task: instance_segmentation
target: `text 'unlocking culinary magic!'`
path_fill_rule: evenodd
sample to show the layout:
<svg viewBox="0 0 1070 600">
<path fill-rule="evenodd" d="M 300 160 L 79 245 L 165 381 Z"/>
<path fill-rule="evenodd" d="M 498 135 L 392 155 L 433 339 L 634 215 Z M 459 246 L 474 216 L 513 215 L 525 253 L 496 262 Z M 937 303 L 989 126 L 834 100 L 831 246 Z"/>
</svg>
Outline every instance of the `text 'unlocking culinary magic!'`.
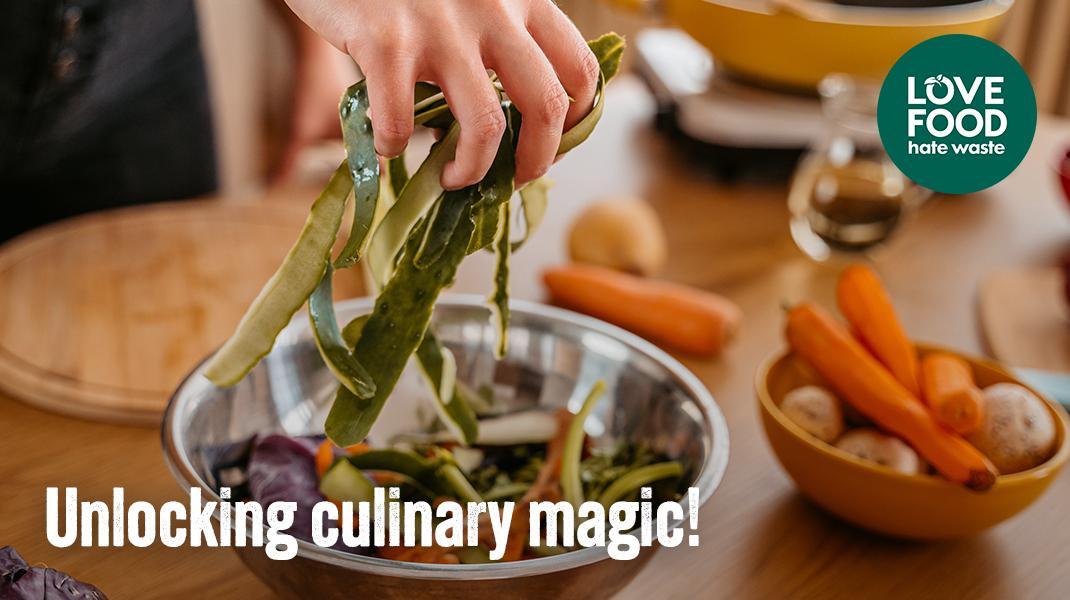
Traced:
<svg viewBox="0 0 1070 600">
<path fill-rule="evenodd" d="M 57 547 L 120 547 L 127 543 L 138 548 L 160 543 L 168 547 L 262 547 L 272 560 L 290 560 L 298 554 L 298 539 L 305 539 L 322 548 L 417 547 L 486 548 L 489 560 L 502 560 L 513 533 L 524 530 L 513 521 L 527 520 L 528 539 L 513 541 L 544 549 L 605 547 L 613 560 L 629 560 L 638 556 L 640 549 L 655 544 L 670 547 L 699 544 L 697 529 L 698 488 L 688 488 L 686 505 L 675 501 L 653 503 L 651 488 L 641 488 L 638 501 L 618 501 L 608 505 L 589 500 L 576 506 L 568 502 L 533 502 L 521 505 L 515 502 L 401 501 L 399 488 L 375 488 L 372 501 L 349 502 L 320 501 L 313 505 L 310 512 L 300 511 L 297 502 L 278 501 L 265 505 L 250 501 L 230 501 L 231 489 L 221 488 L 219 501 L 204 499 L 199 488 L 190 488 L 189 504 L 171 500 L 158 508 L 147 501 L 136 501 L 127 506 L 123 488 L 114 488 L 111 505 L 101 500 L 79 501 L 77 488 L 67 487 L 61 503 L 59 487 L 46 489 L 46 522 L 48 542 Z"/>
</svg>

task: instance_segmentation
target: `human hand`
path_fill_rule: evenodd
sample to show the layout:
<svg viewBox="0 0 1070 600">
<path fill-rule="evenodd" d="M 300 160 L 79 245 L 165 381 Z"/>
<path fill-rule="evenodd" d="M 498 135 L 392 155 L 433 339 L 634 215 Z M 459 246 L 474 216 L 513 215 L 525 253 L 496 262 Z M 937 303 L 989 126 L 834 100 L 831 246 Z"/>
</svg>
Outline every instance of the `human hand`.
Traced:
<svg viewBox="0 0 1070 600">
<path fill-rule="evenodd" d="M 286 0 L 293 12 L 326 40 L 355 59 L 367 79 L 371 117 L 377 153 L 388 158 L 402 153 L 413 130 L 413 90 L 416 81 L 429 81 L 441 87 L 461 130 L 455 158 L 442 172 L 442 185 L 450 190 L 480 182 L 490 167 L 506 123 L 486 69 L 492 69 L 524 118 L 517 150 L 516 184 L 520 186 L 544 174 L 555 158 L 562 132 L 582 119 L 592 107 L 599 73 L 599 63 L 576 28 L 551 0 L 340 0 Z"/>
</svg>

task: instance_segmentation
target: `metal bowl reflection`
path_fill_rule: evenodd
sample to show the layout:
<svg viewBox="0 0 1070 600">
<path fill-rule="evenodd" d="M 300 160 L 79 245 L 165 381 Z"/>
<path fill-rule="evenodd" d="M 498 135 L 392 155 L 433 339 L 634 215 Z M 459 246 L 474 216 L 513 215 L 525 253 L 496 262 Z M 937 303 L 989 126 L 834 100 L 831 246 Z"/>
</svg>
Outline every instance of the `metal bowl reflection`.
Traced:
<svg viewBox="0 0 1070 600">
<path fill-rule="evenodd" d="M 599 321 L 556 308 L 516 301 L 511 304 L 510 345 L 507 356 L 499 361 L 494 355 L 495 335 L 481 297 L 447 296 L 436 307 L 434 319 L 437 337 L 456 354 L 459 379 L 492 396 L 495 407 L 506 411 L 567 406 L 575 412 L 595 379 L 605 379 L 609 390 L 586 425 L 594 444 L 607 446 L 621 440 L 641 441 L 683 463 L 703 503 L 713 494 L 725 471 L 728 458 L 728 434 L 723 415 L 704 386 L 676 360 L 640 338 Z M 262 548 L 236 548 L 247 567 L 283 597 L 350 598 L 358 591 L 363 598 L 419 598 L 608 597 L 626 585 L 654 552 L 649 548 L 633 561 L 612 561 L 604 548 L 589 548 L 550 557 L 515 562 L 478 565 L 441 565 L 409 563 L 352 555 L 302 542 L 296 559 L 278 563 L 267 558 Z M 292 435 L 322 433 L 325 412 L 337 384 L 320 359 L 304 318 L 298 318 L 280 336 L 272 352 L 241 382 L 228 390 L 214 387 L 202 375 L 203 364 L 193 371 L 175 392 L 164 419 L 162 435 L 165 455 L 177 480 L 185 488 L 200 486 L 208 497 L 216 498 L 218 468 L 228 449 L 260 434 L 279 431 Z M 373 429 L 371 443 L 382 443 L 397 433 L 426 429 L 434 420 L 433 411 L 423 399 L 418 378 L 405 374 Z M 338 316 L 343 322 L 371 310 L 369 298 L 338 303 Z"/>
</svg>

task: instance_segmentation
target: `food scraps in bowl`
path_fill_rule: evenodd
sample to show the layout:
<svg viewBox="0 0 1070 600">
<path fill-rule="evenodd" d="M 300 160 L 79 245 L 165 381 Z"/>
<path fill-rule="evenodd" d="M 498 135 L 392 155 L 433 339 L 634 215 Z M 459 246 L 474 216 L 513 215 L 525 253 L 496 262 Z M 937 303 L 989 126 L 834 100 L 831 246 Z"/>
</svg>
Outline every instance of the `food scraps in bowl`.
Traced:
<svg viewBox="0 0 1070 600">
<path fill-rule="evenodd" d="M 398 488 L 402 512 L 412 509 L 413 515 L 400 514 L 401 521 L 430 517 L 435 528 L 445 519 L 420 512 L 404 503 L 425 503 L 432 507 L 447 499 L 459 502 L 512 501 L 520 505 L 509 526 L 505 548 L 499 548 L 486 513 L 480 516 L 479 546 L 443 547 L 430 540 L 418 540 L 416 545 L 345 546 L 340 539 L 334 549 L 406 562 L 448 564 L 473 564 L 530 559 L 568 551 L 557 546 L 529 545 L 527 509 L 532 501 L 581 503 L 592 499 L 607 508 L 616 501 L 637 499 L 642 487 L 651 487 L 653 503 L 679 499 L 685 480 L 683 466 L 639 443 L 622 443 L 610 449 L 590 449 L 582 424 L 599 399 L 600 385 L 589 395 L 577 416 L 562 408 L 556 412 L 530 411 L 482 420 L 479 438 L 473 446 L 461 446 L 448 438 L 433 434 L 400 435 L 387 447 L 372 447 L 363 442 L 343 449 L 323 437 L 292 437 L 276 434 L 256 438 L 244 469 L 249 498 L 265 506 L 277 501 L 297 502 L 298 510 L 291 534 L 312 542 L 311 511 L 317 502 L 326 498 L 341 507 L 343 502 L 373 502 L 378 488 Z M 354 528 L 368 535 L 369 524 L 353 514 Z"/>
<path fill-rule="evenodd" d="M 844 270 L 837 288 L 837 301 L 854 334 L 817 305 L 804 303 L 789 309 L 786 334 L 790 345 L 823 379 L 830 389 L 811 385 L 790 391 L 779 405 L 785 416 L 822 443 L 826 443 L 859 458 L 907 474 L 927 473 L 929 464 L 936 475 L 979 492 L 989 489 L 999 476 L 1027 470 L 1046 462 L 1055 452 L 1056 430 L 1053 418 L 1041 399 L 1023 386 L 1003 382 L 981 390 L 975 384 L 968 364 L 950 353 L 930 352 L 920 359 L 913 343 L 908 339 L 876 274 L 867 267 L 856 265 Z M 876 427 L 847 427 L 842 401 L 871 421 Z"/>
</svg>

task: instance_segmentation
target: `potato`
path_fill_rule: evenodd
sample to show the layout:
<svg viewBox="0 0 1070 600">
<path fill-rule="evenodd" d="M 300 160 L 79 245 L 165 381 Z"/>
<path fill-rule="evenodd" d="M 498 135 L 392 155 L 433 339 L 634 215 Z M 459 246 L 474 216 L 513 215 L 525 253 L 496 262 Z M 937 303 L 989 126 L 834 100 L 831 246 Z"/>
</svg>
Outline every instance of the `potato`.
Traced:
<svg viewBox="0 0 1070 600">
<path fill-rule="evenodd" d="M 1006 474 L 1027 470 L 1046 461 L 1054 451 L 1056 432 L 1054 420 L 1042 400 L 1020 385 L 1009 383 L 999 383 L 983 389 L 983 422 L 977 431 L 967 436 L 967 440 L 985 455 L 1001 473 Z"/>
<path fill-rule="evenodd" d="M 924 466 L 916 452 L 903 441 L 895 437 L 884 434 L 872 428 L 861 428 L 849 431 L 836 443 L 836 447 L 864 460 L 885 466 L 902 473 L 909 474 L 917 474 L 923 472 Z"/>
<path fill-rule="evenodd" d="M 816 386 L 810 385 L 795 389 L 786 394 L 779 407 L 788 418 L 812 435 L 827 443 L 834 443 L 844 430 L 844 418 L 840 402 L 829 390 Z"/>
<path fill-rule="evenodd" d="M 573 223 L 568 236 L 568 248 L 571 261 L 591 264 L 643 276 L 655 275 L 664 265 L 668 254 L 666 237 L 658 216 L 649 204 L 639 198 L 608 198 L 594 203 L 585 209 Z"/>
</svg>

